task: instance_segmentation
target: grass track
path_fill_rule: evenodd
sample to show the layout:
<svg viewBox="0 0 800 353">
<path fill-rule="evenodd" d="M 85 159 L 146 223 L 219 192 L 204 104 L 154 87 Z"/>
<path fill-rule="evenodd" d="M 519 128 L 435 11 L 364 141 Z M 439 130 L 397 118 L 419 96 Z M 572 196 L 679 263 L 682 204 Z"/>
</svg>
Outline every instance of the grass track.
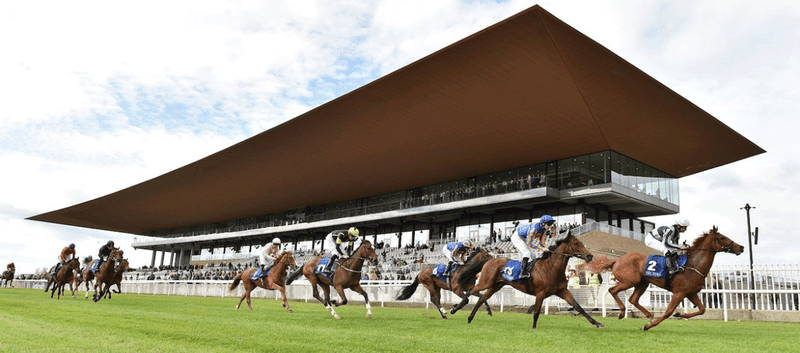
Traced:
<svg viewBox="0 0 800 353">
<path fill-rule="evenodd" d="M 532 316 L 524 314 L 496 312 L 494 317 L 489 317 L 481 309 L 471 324 L 466 322 L 469 311 L 452 315 L 450 320 L 442 320 L 435 309 L 385 307 L 373 306 L 374 319 L 366 319 L 363 304 L 353 303 L 337 309 L 343 320 L 335 320 L 319 303 L 289 302 L 295 313 L 288 313 L 277 300 L 253 299 L 254 312 L 244 308 L 234 311 L 238 298 L 213 298 L 124 294 L 97 303 L 79 298 L 52 299 L 39 289 L 0 289 L 0 352 L 58 352 L 91 350 L 95 352 L 417 352 L 527 352 L 536 351 L 559 352 L 671 352 L 798 352 L 797 338 L 800 333 L 800 323 L 730 322 L 699 320 L 669 320 L 648 332 L 641 331 L 645 319 L 598 318 L 607 328 L 597 329 L 581 317 L 556 315 L 540 316 L 538 330 L 531 330 Z"/>
</svg>

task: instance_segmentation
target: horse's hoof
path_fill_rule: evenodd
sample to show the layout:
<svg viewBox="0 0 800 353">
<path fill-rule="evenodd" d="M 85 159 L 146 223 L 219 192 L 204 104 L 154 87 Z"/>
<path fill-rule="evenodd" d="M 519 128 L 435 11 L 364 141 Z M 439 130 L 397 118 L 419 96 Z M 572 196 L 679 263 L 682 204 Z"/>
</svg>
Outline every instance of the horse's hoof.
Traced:
<svg viewBox="0 0 800 353">
<path fill-rule="evenodd" d="M 288 309 L 289 314 L 290 313 L 292 313 L 294 312 L 290 309 Z"/>
<path fill-rule="evenodd" d="M 491 317 L 494 315 L 490 312 L 487 312 L 487 315 Z"/>
<path fill-rule="evenodd" d="M 595 326 L 598 328 L 605 328 L 605 326 L 601 323 L 599 323 Z"/>
<path fill-rule="evenodd" d="M 642 329 L 643 331 L 647 331 L 649 330 L 648 325 L 644 325 Z"/>
</svg>

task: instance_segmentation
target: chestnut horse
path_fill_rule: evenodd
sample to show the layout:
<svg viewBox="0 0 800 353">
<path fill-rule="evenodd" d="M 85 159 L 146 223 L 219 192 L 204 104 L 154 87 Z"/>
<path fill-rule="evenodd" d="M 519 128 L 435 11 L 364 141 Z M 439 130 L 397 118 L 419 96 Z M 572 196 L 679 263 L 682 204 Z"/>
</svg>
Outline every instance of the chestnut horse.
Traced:
<svg viewBox="0 0 800 353">
<path fill-rule="evenodd" d="M 348 301 L 344 293 L 344 289 L 350 289 L 362 295 L 364 299 L 368 318 L 372 317 L 371 307 L 369 301 L 368 295 L 360 285 L 361 271 L 365 260 L 371 260 L 372 263 L 377 263 L 378 257 L 370 241 L 364 240 L 359 248 L 355 250 L 352 256 L 346 259 L 341 259 L 335 267 L 332 281 L 322 274 L 316 274 L 314 271 L 321 259 L 321 256 L 316 256 L 304 264 L 303 267 L 289 275 L 286 285 L 290 284 L 302 274 L 308 279 L 311 284 L 314 298 L 320 301 L 326 308 L 337 319 L 341 319 L 331 305 L 332 304 L 337 307 L 341 305 L 346 305 Z M 332 285 L 338 294 L 342 301 L 341 303 L 330 300 L 330 286 Z M 324 300 L 319 294 L 318 285 L 322 286 L 324 293 Z"/>
<path fill-rule="evenodd" d="M 96 272 L 92 272 L 91 269 L 99 260 L 99 259 L 87 262 L 85 267 L 82 271 L 82 280 L 85 283 L 86 289 L 85 299 L 88 299 L 88 296 L 91 289 L 95 287 L 96 283 L 95 279 L 96 273 L 100 271 L 99 267 Z M 117 258 L 121 259 L 123 255 L 123 251 L 116 247 L 109 255 L 107 260 L 109 261 Z"/>
<path fill-rule="evenodd" d="M 57 299 L 60 299 L 60 295 L 64 292 L 64 286 L 69 283 L 74 296 L 74 290 L 71 283 L 73 279 L 74 273 L 80 270 L 80 262 L 76 259 L 72 259 L 63 266 L 58 271 L 55 276 L 50 278 L 45 289 L 46 293 L 51 284 L 53 284 L 51 292 L 51 299 L 57 290 L 58 292 Z"/>
<path fill-rule="evenodd" d="M 107 261 L 100 266 L 94 275 L 95 281 L 94 286 L 95 292 L 93 295 L 93 301 L 97 302 L 108 292 L 111 285 L 114 281 L 117 274 L 123 272 L 127 267 L 127 261 L 126 259 L 123 267 L 122 251 L 118 249 L 113 249 L 109 255 Z"/>
<path fill-rule="evenodd" d="M 0 281 L 4 281 L 3 282 L 0 286 L 4 286 L 13 287 L 13 281 L 15 272 L 15 268 L 14 263 L 9 263 L 10 267 L 5 271 L 3 273 L 1 277 L 0 276 Z"/>
<path fill-rule="evenodd" d="M 252 275 L 258 268 L 250 268 L 237 275 L 229 287 L 229 291 L 235 290 L 242 281 L 245 291 L 235 309 L 239 309 L 243 300 L 246 299 L 248 306 L 252 312 L 251 299 L 251 293 L 255 288 L 260 287 L 269 290 L 279 290 L 283 300 L 283 307 L 291 313 L 293 312 L 289 306 L 285 290 L 287 269 L 290 265 L 293 268 L 297 266 L 293 255 L 291 251 L 283 251 L 275 260 L 275 264 L 270 270 L 266 279 L 260 278 L 257 280 L 252 280 Z"/>
<path fill-rule="evenodd" d="M 465 269 L 461 276 L 461 286 L 468 286 L 476 274 L 480 272 L 478 283 L 467 292 L 469 296 L 485 290 L 473 309 L 468 319 L 470 323 L 474 317 L 479 306 L 484 303 L 495 293 L 506 285 L 510 285 L 514 288 L 526 294 L 535 295 L 536 299 L 535 304 L 528 309 L 528 313 L 533 313 L 533 329 L 536 329 L 538 319 L 544 299 L 552 295 L 556 295 L 563 299 L 592 324 L 602 329 L 604 325 L 598 322 L 588 314 L 584 310 L 576 301 L 567 287 L 567 281 L 565 273 L 569 258 L 576 257 L 590 262 L 593 256 L 579 239 L 575 237 L 570 230 L 560 230 L 552 239 L 552 243 L 548 243 L 549 255 L 538 260 L 530 272 L 530 276 L 522 281 L 507 281 L 500 275 L 509 259 L 505 258 L 499 258 L 472 264 Z M 459 310 L 468 302 L 468 296 L 465 296 L 461 303 L 457 304 L 452 312 Z"/>
<path fill-rule="evenodd" d="M 623 318 L 627 310 L 617 293 L 635 287 L 633 294 L 629 298 L 629 302 L 641 311 L 651 321 L 642 328 L 646 331 L 660 323 L 671 315 L 684 298 L 688 298 L 698 309 L 696 313 L 686 314 L 675 313 L 676 317 L 687 319 L 705 313 L 705 307 L 698 295 L 712 266 L 715 255 L 719 252 L 726 252 L 740 255 L 745 248 L 719 232 L 715 225 L 710 231 L 697 238 L 686 251 L 688 256 L 684 272 L 676 274 L 671 281 L 671 289 L 673 296 L 664 314 L 654 321 L 654 315 L 639 304 L 638 300 L 651 283 L 665 289 L 665 279 L 645 277 L 644 273 L 648 256 L 643 254 L 633 252 L 611 261 L 606 257 L 600 257 L 588 265 L 592 272 L 599 273 L 611 269 L 615 277 L 617 284 L 608 290 L 620 308 L 619 320 Z"/>
<path fill-rule="evenodd" d="M 396 297 L 397 300 L 407 300 L 414 294 L 416 289 L 420 283 L 430 292 L 430 300 L 438 309 L 443 319 L 447 319 L 446 312 L 440 305 L 441 293 L 441 289 L 449 290 L 453 292 L 461 298 L 464 298 L 467 288 L 460 285 L 459 280 L 464 268 L 475 262 L 488 260 L 493 258 L 485 249 L 476 248 L 471 252 L 469 256 L 465 261 L 465 265 L 459 267 L 453 272 L 449 282 L 443 281 L 437 276 L 431 274 L 436 265 L 429 266 L 421 271 L 416 277 L 413 283 L 400 289 Z M 491 316 L 492 312 L 488 303 L 485 303 L 488 315 Z M 475 280 L 474 276 L 469 286 L 474 285 Z"/>
<path fill-rule="evenodd" d="M 109 281 L 105 291 L 104 297 L 111 299 L 111 293 L 121 293 L 121 282 L 123 278 L 124 272 L 129 268 L 129 264 L 127 259 L 121 258 L 117 270 L 111 280 Z M 117 290 L 112 290 L 110 286 L 117 285 Z"/>
</svg>

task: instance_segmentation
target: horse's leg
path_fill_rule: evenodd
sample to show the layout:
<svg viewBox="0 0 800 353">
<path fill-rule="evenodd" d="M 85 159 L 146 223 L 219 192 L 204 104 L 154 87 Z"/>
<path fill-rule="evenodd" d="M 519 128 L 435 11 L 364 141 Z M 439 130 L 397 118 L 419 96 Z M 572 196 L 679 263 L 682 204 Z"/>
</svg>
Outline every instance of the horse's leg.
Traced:
<svg viewBox="0 0 800 353">
<path fill-rule="evenodd" d="M 537 327 L 538 319 L 541 312 L 541 308 L 543 304 L 545 295 L 541 294 L 535 296 L 536 299 L 534 304 L 528 309 L 528 313 L 532 313 L 533 314 L 533 318 L 532 329 L 536 329 Z"/>
<path fill-rule="evenodd" d="M 276 285 L 281 294 L 283 302 L 283 306 L 287 309 L 289 313 L 292 313 L 293 312 L 289 305 L 285 290 L 286 290 L 285 286 L 280 286 Z"/>
<path fill-rule="evenodd" d="M 348 300 L 344 293 L 344 287 L 340 285 L 335 285 L 334 288 L 341 300 L 341 302 L 339 302 L 335 300 L 331 301 L 333 305 L 338 307 L 339 306 L 346 305 L 348 302 Z"/>
<path fill-rule="evenodd" d="M 257 286 L 253 285 L 249 287 L 247 286 L 245 286 L 246 304 L 247 302 L 248 307 L 251 311 L 253 310 L 251 304 L 251 293 L 256 287 Z"/>
<path fill-rule="evenodd" d="M 619 292 L 626 290 L 631 287 L 629 286 L 623 285 L 621 282 L 616 285 L 610 288 L 608 291 L 612 297 L 618 305 L 620 313 L 619 312 L 618 319 L 623 319 L 625 316 L 626 310 L 625 306 L 623 302 L 619 296 Z"/>
<path fill-rule="evenodd" d="M 597 321 L 587 313 L 585 311 L 577 302 L 574 298 L 571 293 L 567 288 L 563 288 L 557 295 L 569 303 L 575 310 L 586 318 L 590 323 L 594 325 L 598 328 L 604 328 L 605 326 L 601 323 Z M 536 316 L 534 319 L 534 328 L 536 328 Z M 540 297 L 537 293 L 537 304 Z M 543 292 L 541 297 L 543 300 L 545 296 Z"/>
<path fill-rule="evenodd" d="M 244 292 L 241 297 L 239 302 L 238 303 L 235 308 L 235 310 L 238 310 L 240 308 L 241 304 L 245 299 L 247 296 L 248 298 L 249 290 L 248 292 L 246 285 L 245 288 Z"/>
<path fill-rule="evenodd" d="M 466 293 L 462 299 L 462 301 L 457 304 L 451 309 L 450 313 L 455 314 L 459 310 L 465 306 L 469 301 L 469 297 L 473 295 L 478 296 L 478 293 L 490 287 L 497 282 L 497 278 L 499 273 L 498 269 L 497 273 L 493 273 L 493 275 L 484 275 L 482 271 L 477 284 L 466 292 Z M 476 304 L 477 307 L 481 304 Z"/>
<path fill-rule="evenodd" d="M 435 305 L 443 319 L 447 319 L 446 312 L 441 306 L 440 302 L 441 298 L 441 289 L 437 286 L 431 282 L 431 286 L 429 288 L 426 284 L 426 289 L 429 291 L 431 303 Z"/>
<path fill-rule="evenodd" d="M 368 294 L 359 284 L 358 284 L 353 287 L 350 289 L 362 295 L 365 301 L 365 305 L 367 312 L 366 317 L 368 318 L 372 318 L 371 305 L 369 301 Z M 342 292 L 343 294 L 343 289 Z"/>
<path fill-rule="evenodd" d="M 706 308 L 699 297 L 697 293 L 692 294 L 687 296 L 687 297 L 699 310 L 693 313 L 687 314 L 675 313 L 675 317 L 687 319 L 704 314 Z"/>
<path fill-rule="evenodd" d="M 325 305 L 327 310 L 337 319 L 340 319 L 340 317 L 336 312 L 334 308 L 331 304 L 330 295 L 330 286 L 326 284 L 322 283 L 319 284 L 323 287 L 323 289 L 325 301 L 323 301 L 324 305 Z"/>
<path fill-rule="evenodd" d="M 643 327 L 643 330 L 646 331 L 653 327 L 657 326 L 661 322 L 672 315 L 675 310 L 680 303 L 684 298 L 684 294 L 677 294 L 673 292 L 673 297 L 668 306 L 666 310 L 662 316 L 650 322 Z"/>
<path fill-rule="evenodd" d="M 642 281 L 636 285 L 633 294 L 630 296 L 629 301 L 632 304 L 638 309 L 652 322 L 654 315 L 638 303 L 640 296 L 645 292 L 649 285 L 649 283 L 645 281 Z"/>
<path fill-rule="evenodd" d="M 504 285 L 506 284 L 502 282 L 498 282 L 486 290 L 476 303 L 471 313 L 468 318 L 468 323 L 471 323 L 477 311 L 493 294 L 501 289 Z M 466 299 L 470 296 L 465 296 Z"/>
</svg>

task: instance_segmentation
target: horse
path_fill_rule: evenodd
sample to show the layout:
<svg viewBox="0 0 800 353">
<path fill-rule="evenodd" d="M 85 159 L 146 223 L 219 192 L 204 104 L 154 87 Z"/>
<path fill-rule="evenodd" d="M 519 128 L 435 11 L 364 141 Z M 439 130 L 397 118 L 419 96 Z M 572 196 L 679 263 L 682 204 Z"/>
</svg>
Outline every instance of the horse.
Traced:
<svg viewBox="0 0 800 353">
<path fill-rule="evenodd" d="M 111 299 L 111 293 L 121 293 L 121 282 L 123 278 L 124 272 L 129 268 L 129 264 L 127 259 L 122 258 L 113 277 L 109 282 L 106 288 L 104 297 Z M 116 292 L 110 288 L 114 285 L 118 286 Z"/>
<path fill-rule="evenodd" d="M 293 268 L 297 266 L 292 251 L 283 251 L 275 260 L 275 264 L 270 270 L 266 278 L 260 278 L 257 280 L 252 280 L 252 275 L 258 268 L 250 268 L 237 275 L 229 287 L 229 291 L 235 290 L 242 281 L 245 291 L 235 309 L 238 310 L 245 299 L 250 310 L 252 311 L 251 300 L 251 293 L 255 288 L 260 287 L 269 290 L 279 290 L 283 300 L 283 307 L 287 309 L 289 313 L 293 312 L 288 303 L 286 292 L 285 293 L 287 268 L 291 266 Z"/>
<path fill-rule="evenodd" d="M 64 292 L 64 286 L 72 281 L 75 271 L 79 271 L 80 267 L 80 262 L 76 259 L 72 259 L 59 269 L 59 270 L 54 277 L 49 278 L 45 291 L 46 293 L 52 283 L 53 285 L 51 292 L 51 299 L 57 290 L 58 292 L 57 299 L 60 299 L 60 295 Z M 70 283 L 70 287 L 74 294 L 74 289 Z"/>
<path fill-rule="evenodd" d="M 102 264 L 95 274 L 95 281 L 94 286 L 95 292 L 93 296 L 93 301 L 97 302 L 102 298 L 109 289 L 114 280 L 116 275 L 124 270 L 122 260 L 122 251 L 115 249 L 110 253 L 106 262 Z"/>
<path fill-rule="evenodd" d="M 663 315 L 659 318 L 654 320 L 654 315 L 639 304 L 638 300 L 651 283 L 662 288 L 666 288 L 666 279 L 646 277 L 644 273 L 647 263 L 648 256 L 640 253 L 629 253 L 619 258 L 611 260 L 606 257 L 600 257 L 588 265 L 593 272 L 598 273 L 611 269 L 615 277 L 617 284 L 608 290 L 620 308 L 619 320 L 623 318 L 627 310 L 617 293 L 635 287 L 633 294 L 629 298 L 629 302 L 641 311 L 650 321 L 642 329 L 646 331 L 657 325 L 671 315 L 684 298 L 688 298 L 699 310 L 690 314 L 675 313 L 676 317 L 687 319 L 705 313 L 705 307 L 698 295 L 712 266 L 715 255 L 719 252 L 733 253 L 737 256 L 744 252 L 744 248 L 719 232 L 715 225 L 710 231 L 695 239 L 692 245 L 686 250 L 687 258 L 684 272 L 676 274 L 671 281 L 672 299 Z"/>
<path fill-rule="evenodd" d="M 3 282 L 0 286 L 4 286 L 13 287 L 13 282 L 15 271 L 15 267 L 13 263 L 10 264 L 11 267 L 4 271 L 0 277 L 0 281 L 4 281 Z"/>
<path fill-rule="evenodd" d="M 441 294 L 440 290 L 443 289 L 451 291 L 461 298 L 464 298 L 467 288 L 460 285 L 459 280 L 464 268 L 475 262 L 488 260 L 493 258 L 485 249 L 476 248 L 471 252 L 464 265 L 457 268 L 453 272 L 449 282 L 440 280 L 438 276 L 432 275 L 433 270 L 437 265 L 430 266 L 422 270 L 416 277 L 413 283 L 400 289 L 396 297 L 397 300 L 407 300 L 414 294 L 416 289 L 420 283 L 430 292 L 430 300 L 438 309 L 443 319 L 447 319 L 446 312 L 440 305 Z M 488 315 L 492 317 L 492 312 L 488 303 L 485 303 Z M 475 278 L 473 276 L 470 286 L 474 285 Z"/>
<path fill-rule="evenodd" d="M 289 275 L 286 284 L 289 285 L 302 274 L 308 279 L 311 284 L 314 298 L 321 302 L 326 308 L 336 319 L 340 319 L 340 317 L 331 305 L 332 304 L 337 307 L 341 305 L 346 305 L 348 301 L 344 293 L 344 289 L 350 289 L 362 295 L 364 299 L 368 318 L 372 318 L 371 306 L 370 305 L 368 295 L 360 285 L 361 271 L 365 260 L 369 260 L 373 263 L 377 263 L 378 259 L 377 254 L 369 241 L 364 240 L 357 250 L 356 249 L 351 257 L 340 260 L 338 266 L 335 267 L 332 280 L 324 275 L 314 273 L 315 268 L 318 268 L 318 264 L 322 258 L 318 255 L 305 263 L 303 267 Z M 330 286 L 332 285 L 342 300 L 341 304 L 340 302 L 330 300 Z M 318 285 L 322 286 L 324 293 L 324 300 L 319 294 Z"/>
<path fill-rule="evenodd" d="M 95 278 L 97 274 L 91 270 L 95 263 L 99 262 L 99 259 L 96 259 L 87 263 L 84 259 L 85 266 L 82 271 L 82 280 L 85 284 L 86 290 L 85 299 L 88 299 L 89 293 L 96 284 Z M 119 258 L 121 259 L 123 255 L 123 251 L 116 247 L 108 256 L 108 260 L 111 260 L 113 258 Z M 99 269 L 96 270 L 99 271 Z"/>
<path fill-rule="evenodd" d="M 505 280 L 501 275 L 509 259 L 499 258 L 474 263 L 467 267 L 462 274 L 460 281 L 462 286 L 470 285 L 472 280 L 476 274 L 480 273 L 478 283 L 469 290 L 464 298 L 451 312 L 459 311 L 468 301 L 468 296 L 485 290 L 473 309 L 468 319 L 468 324 L 472 321 L 479 306 L 484 303 L 495 293 L 507 284 L 522 292 L 536 297 L 535 304 L 528 309 L 528 313 L 533 313 L 533 329 L 537 329 L 537 323 L 544 299 L 552 295 L 556 295 L 563 299 L 592 324 L 602 329 L 604 325 L 598 322 L 588 314 L 584 310 L 577 302 L 568 289 L 565 273 L 569 258 L 576 257 L 590 262 L 593 256 L 579 239 L 575 237 L 570 230 L 564 229 L 552 238 L 548 238 L 549 255 L 536 261 L 528 277 L 523 280 Z"/>
</svg>

